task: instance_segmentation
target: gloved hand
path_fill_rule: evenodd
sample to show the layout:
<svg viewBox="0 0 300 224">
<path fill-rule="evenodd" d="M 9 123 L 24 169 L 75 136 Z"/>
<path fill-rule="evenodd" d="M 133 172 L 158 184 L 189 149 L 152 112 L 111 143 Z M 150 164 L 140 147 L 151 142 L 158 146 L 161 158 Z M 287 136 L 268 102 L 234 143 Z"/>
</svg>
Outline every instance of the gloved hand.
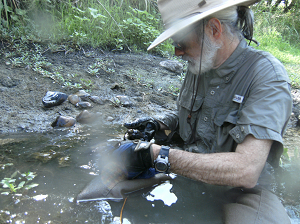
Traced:
<svg viewBox="0 0 300 224">
<path fill-rule="evenodd" d="M 120 142 L 118 148 L 114 150 L 112 154 L 114 158 L 118 160 L 119 164 L 124 167 L 127 174 L 128 179 L 133 179 L 139 176 L 142 178 L 150 178 L 156 174 L 152 171 L 153 159 L 153 154 L 150 148 L 154 141 L 147 142 L 139 140 L 137 141 L 126 141 Z"/>
<path fill-rule="evenodd" d="M 160 125 L 158 121 L 151 117 L 144 117 L 139 119 L 138 119 L 130 123 L 125 123 L 124 126 L 129 129 L 135 129 L 139 130 L 142 134 L 143 138 L 141 138 L 142 140 L 149 141 L 153 138 L 156 132 L 160 130 Z"/>
</svg>

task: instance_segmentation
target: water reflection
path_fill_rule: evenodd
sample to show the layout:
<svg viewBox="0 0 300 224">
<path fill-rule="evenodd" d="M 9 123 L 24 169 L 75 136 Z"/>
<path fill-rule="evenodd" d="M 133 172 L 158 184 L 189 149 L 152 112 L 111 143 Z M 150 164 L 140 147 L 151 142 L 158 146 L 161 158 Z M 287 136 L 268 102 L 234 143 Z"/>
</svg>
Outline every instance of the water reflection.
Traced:
<svg viewBox="0 0 300 224">
<path fill-rule="evenodd" d="M 156 187 L 151 191 L 150 191 L 149 195 L 146 196 L 146 199 L 149 201 L 159 200 L 163 201 L 165 205 L 170 206 L 174 203 L 176 203 L 177 199 L 176 195 L 173 193 L 171 193 L 171 190 L 173 186 L 168 182 L 166 182 Z"/>
<path fill-rule="evenodd" d="M 114 144 L 114 140 L 121 140 L 124 130 L 114 128 L 110 130 L 70 129 L 61 131 L 57 130 L 43 134 L 5 135 L 0 136 L 0 181 L 6 177 L 10 177 L 17 169 L 21 173 L 31 171 L 37 174 L 33 181 L 40 186 L 29 190 L 21 189 L 8 195 L 0 195 L 0 223 L 108 223 L 120 223 L 119 219 L 124 201 L 118 202 L 106 201 L 96 202 L 98 201 L 75 204 L 74 199 L 77 195 L 99 172 L 99 151 L 103 145 Z M 154 188 L 142 190 L 129 195 L 123 209 L 123 223 L 200 223 L 222 223 L 221 218 L 222 204 L 226 202 L 226 187 L 212 186 L 197 182 L 178 176 L 173 176 L 172 180 Z M 298 160 L 291 153 L 289 159 L 283 160 L 283 169 L 278 171 L 276 193 L 282 201 L 294 223 L 299 223 L 300 200 L 299 191 L 300 180 L 299 173 L 300 169 Z M 287 147 L 294 148 L 298 143 L 298 135 L 288 133 L 287 138 L 288 142 Z M 61 161 L 66 161 L 65 165 L 61 166 Z M 42 158 L 34 157 L 42 154 Z"/>
</svg>

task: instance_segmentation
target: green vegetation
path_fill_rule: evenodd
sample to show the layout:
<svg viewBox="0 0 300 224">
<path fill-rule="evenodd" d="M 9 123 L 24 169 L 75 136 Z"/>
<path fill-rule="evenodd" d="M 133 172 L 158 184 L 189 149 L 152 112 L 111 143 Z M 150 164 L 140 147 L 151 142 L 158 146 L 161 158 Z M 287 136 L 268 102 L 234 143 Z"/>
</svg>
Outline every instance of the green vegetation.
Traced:
<svg viewBox="0 0 300 224">
<path fill-rule="evenodd" d="M 256 48 L 263 50 L 268 51 L 281 61 L 285 66 L 292 82 L 293 87 L 300 88 L 300 38 L 299 34 L 300 30 L 300 19 L 299 21 L 300 13 L 300 4 L 295 6 L 293 9 L 286 11 L 286 5 L 273 5 L 273 7 L 269 7 L 271 6 L 262 2 L 253 7 L 255 14 L 255 32 L 254 30 L 255 38 L 259 41 L 260 45 Z"/>
<path fill-rule="evenodd" d="M 79 80 L 75 82 L 62 75 L 58 71 L 54 72 L 49 69 L 49 64 L 42 55 L 46 52 L 57 52 L 61 51 L 67 53 L 76 50 L 81 50 L 85 47 L 96 47 L 103 50 L 118 51 L 144 51 L 163 29 L 155 0 L 111 0 L 107 1 L 99 0 L 89 0 L 85 1 L 65 0 L 60 1 L 48 0 L 0 0 L 1 21 L 0 26 L 0 38 L 8 49 L 1 54 L 7 59 L 6 63 L 14 67 L 29 66 L 38 73 L 50 78 L 68 88 L 79 88 L 86 86 L 91 89 L 93 85 L 90 80 Z M 300 68 L 298 62 L 300 58 L 299 32 L 300 24 L 299 18 L 300 14 L 300 2 L 295 0 L 283 2 L 279 0 L 275 1 L 262 1 L 253 7 L 256 19 L 255 28 L 255 37 L 260 43 L 259 49 L 269 51 L 285 65 L 292 81 L 293 87 L 300 87 L 300 80 L 299 76 Z M 114 73 L 108 66 L 109 62 L 100 62 L 86 70 L 92 76 L 98 76 L 102 70 L 108 73 Z M 167 41 L 150 52 L 169 57 L 174 53 L 171 44 Z"/>
<path fill-rule="evenodd" d="M 0 183 L 2 186 L 0 189 L 2 195 L 8 195 L 12 193 L 16 193 L 22 190 L 22 191 L 31 189 L 38 186 L 38 184 L 32 183 L 28 183 L 36 177 L 36 174 L 33 172 L 28 171 L 27 173 L 20 173 L 19 171 L 15 171 L 11 176 L 12 177 L 4 178 Z"/>
</svg>

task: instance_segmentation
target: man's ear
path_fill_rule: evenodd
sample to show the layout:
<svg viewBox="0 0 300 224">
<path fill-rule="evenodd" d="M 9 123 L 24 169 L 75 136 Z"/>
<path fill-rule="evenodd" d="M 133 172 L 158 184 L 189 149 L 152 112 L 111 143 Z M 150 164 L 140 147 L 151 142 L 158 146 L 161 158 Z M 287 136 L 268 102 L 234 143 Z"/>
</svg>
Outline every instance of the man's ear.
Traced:
<svg viewBox="0 0 300 224">
<path fill-rule="evenodd" d="M 209 35 L 213 38 L 218 39 L 220 38 L 223 31 L 221 23 L 217 18 L 211 18 L 208 22 L 207 24 L 208 34 Z"/>
</svg>

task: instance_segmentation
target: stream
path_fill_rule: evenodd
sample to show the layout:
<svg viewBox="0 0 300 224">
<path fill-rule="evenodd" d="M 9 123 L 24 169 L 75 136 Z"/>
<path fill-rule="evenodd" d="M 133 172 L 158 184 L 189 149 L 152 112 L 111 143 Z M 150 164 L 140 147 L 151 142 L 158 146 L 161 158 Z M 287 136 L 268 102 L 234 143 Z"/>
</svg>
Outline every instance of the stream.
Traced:
<svg viewBox="0 0 300 224">
<path fill-rule="evenodd" d="M 4 184 L 0 184 L 0 223 L 120 223 L 120 215 L 124 224 L 163 223 L 221 223 L 221 205 L 227 201 L 224 193 L 229 187 L 213 186 L 191 180 L 171 174 L 172 179 L 158 186 L 138 191 L 128 195 L 126 201 L 97 201 L 76 203 L 75 199 L 78 194 L 98 173 L 98 167 L 99 157 L 103 148 L 112 145 L 117 141 L 122 140 L 125 131 L 123 127 L 116 126 L 100 130 L 87 127 L 64 129 L 57 129 L 41 134 L 32 133 L 22 134 L 6 134 L 0 135 L 0 181 L 16 179 L 11 183 L 15 189 L 3 188 Z M 291 219 L 292 224 L 300 222 L 299 216 L 300 212 L 300 160 L 298 147 L 300 139 L 298 130 L 289 129 L 285 137 L 285 145 L 286 149 L 283 157 L 281 167 L 276 173 L 276 182 L 275 193 L 279 197 L 286 209 Z M 19 185 L 23 180 L 25 181 L 24 185 Z M 32 180 L 26 181 L 30 176 Z M 32 189 L 26 189 L 29 185 Z"/>
</svg>

